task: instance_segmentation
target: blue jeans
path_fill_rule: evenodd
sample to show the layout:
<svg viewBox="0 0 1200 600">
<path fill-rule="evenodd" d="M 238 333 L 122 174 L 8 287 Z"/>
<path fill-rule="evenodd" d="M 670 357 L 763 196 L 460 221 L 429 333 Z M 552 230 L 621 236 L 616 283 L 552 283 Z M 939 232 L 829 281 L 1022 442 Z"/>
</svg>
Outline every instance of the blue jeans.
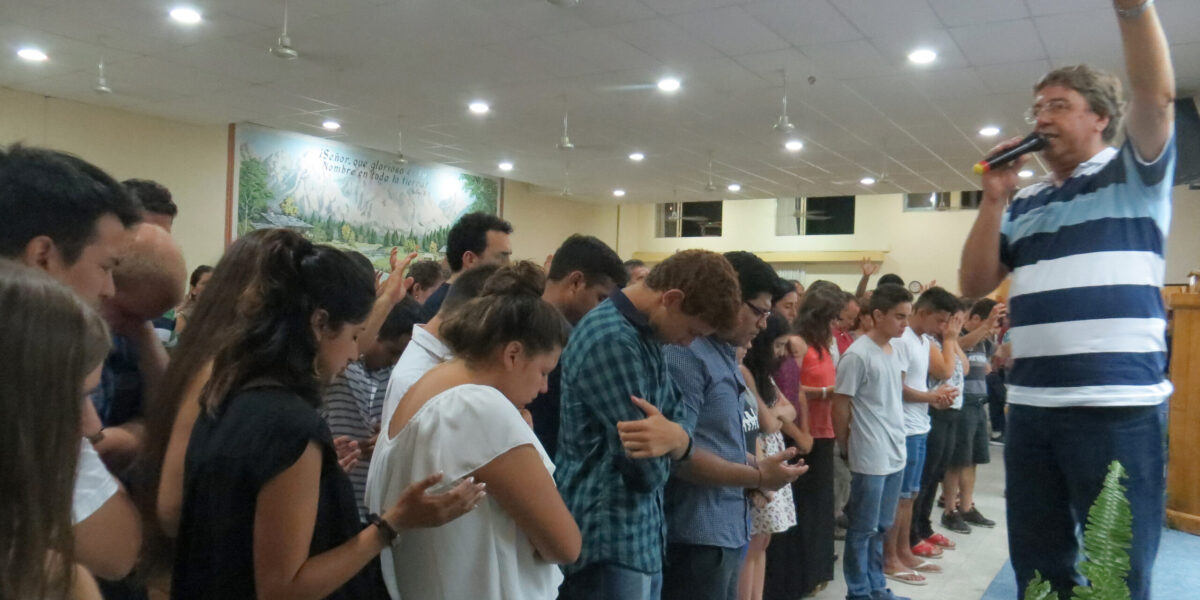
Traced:
<svg viewBox="0 0 1200 600">
<path fill-rule="evenodd" d="M 886 591 L 886 581 L 883 571 L 883 545 L 886 532 L 893 524 L 900 493 L 900 489 L 904 473 L 900 471 L 889 475 L 866 475 L 852 472 L 850 497 L 847 510 L 848 526 L 845 541 L 844 573 L 848 591 L 847 600 L 869 600 L 883 596 Z"/>
<path fill-rule="evenodd" d="M 559 590 L 559 600 L 659 600 L 661 596 L 662 580 L 662 572 L 650 574 L 609 563 L 592 564 L 580 571 L 566 577 Z"/>
<path fill-rule="evenodd" d="M 906 499 L 915 499 L 921 490 L 921 482 L 926 456 L 928 434 L 906 435 L 906 449 L 907 459 L 900 490 L 900 497 Z"/>
<path fill-rule="evenodd" d="M 1164 490 L 1163 426 L 1157 406 L 1100 408 L 1096 407 L 1046 408 L 1009 404 L 1005 451 L 1008 523 L 1010 552 L 1021 598 L 1036 569 L 1064 597 L 1068 597 L 1073 585 L 1085 583 L 1075 567 L 1080 553 L 1079 537 L 1091 506 L 1098 495 L 1110 462 L 1119 460 L 1129 476 L 1123 481 L 1133 517 L 1133 537 L 1130 552 L 1131 571 L 1128 580 L 1132 600 L 1149 599 L 1151 575 L 1165 517 Z"/>
</svg>

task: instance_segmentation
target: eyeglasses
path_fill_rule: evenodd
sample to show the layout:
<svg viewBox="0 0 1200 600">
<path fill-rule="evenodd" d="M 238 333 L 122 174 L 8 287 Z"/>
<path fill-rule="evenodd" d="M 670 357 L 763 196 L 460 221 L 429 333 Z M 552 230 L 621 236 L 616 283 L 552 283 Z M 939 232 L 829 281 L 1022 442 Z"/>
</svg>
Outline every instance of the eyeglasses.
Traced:
<svg viewBox="0 0 1200 600">
<path fill-rule="evenodd" d="M 748 301 L 744 301 L 745 305 L 749 307 L 753 312 L 757 319 L 763 319 L 768 318 L 771 314 L 771 310 L 759 308 Z"/>
<path fill-rule="evenodd" d="M 1068 111 L 1072 108 L 1071 104 L 1065 99 L 1053 99 L 1044 104 L 1036 104 L 1029 108 L 1024 115 L 1025 121 L 1029 124 L 1036 124 L 1039 116 L 1042 112 L 1046 112 L 1050 116 L 1058 115 Z"/>
</svg>

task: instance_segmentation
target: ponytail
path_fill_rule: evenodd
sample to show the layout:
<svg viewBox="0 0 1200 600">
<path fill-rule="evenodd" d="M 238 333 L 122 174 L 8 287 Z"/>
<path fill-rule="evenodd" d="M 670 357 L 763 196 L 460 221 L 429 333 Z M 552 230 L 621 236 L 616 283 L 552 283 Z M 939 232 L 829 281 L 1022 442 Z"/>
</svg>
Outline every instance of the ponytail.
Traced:
<svg viewBox="0 0 1200 600">
<path fill-rule="evenodd" d="M 295 233 L 282 231 L 264 242 L 257 276 L 239 301 L 237 325 L 229 343 L 215 354 L 213 372 L 200 401 L 211 412 L 216 412 L 225 397 L 253 379 L 269 378 L 299 394 L 315 406 L 319 403 L 318 383 L 313 365 L 317 352 L 317 342 L 310 325 L 313 311 L 324 310 L 328 315 L 328 327 L 337 328 L 347 323 L 360 323 L 366 318 L 374 301 L 373 275 L 356 262 L 346 253 L 327 245 L 316 245 Z"/>
</svg>

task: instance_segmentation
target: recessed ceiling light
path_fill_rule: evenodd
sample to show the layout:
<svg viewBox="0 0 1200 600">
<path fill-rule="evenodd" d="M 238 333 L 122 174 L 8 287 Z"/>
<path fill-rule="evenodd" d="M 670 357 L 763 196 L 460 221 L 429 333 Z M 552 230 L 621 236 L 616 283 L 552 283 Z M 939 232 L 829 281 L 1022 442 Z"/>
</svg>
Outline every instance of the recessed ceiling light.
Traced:
<svg viewBox="0 0 1200 600">
<path fill-rule="evenodd" d="M 1031 170 L 1025 169 L 1026 170 L 1021 170 L 1018 174 L 1020 178 L 1029 178 L 1033 177 L 1035 173 Z"/>
<path fill-rule="evenodd" d="M 498 168 L 502 171 L 512 171 L 515 165 L 511 162 L 505 161 L 498 164 Z"/>
<path fill-rule="evenodd" d="M 30 48 L 28 47 L 19 49 L 17 53 L 19 57 L 27 61 L 38 62 L 46 61 L 48 57 L 44 52 L 36 48 Z"/>
<path fill-rule="evenodd" d="M 728 191 L 735 193 L 741 191 L 742 187 L 739 183 L 732 183 L 727 186 Z"/>
<path fill-rule="evenodd" d="M 470 103 L 468 108 L 472 113 L 481 115 L 490 112 L 490 106 L 486 102 L 480 101 L 475 101 Z"/>
<path fill-rule="evenodd" d="M 657 86 L 660 90 L 668 93 L 677 91 L 681 86 L 680 80 L 673 78 L 663 78 L 657 84 Z"/>
<path fill-rule="evenodd" d="M 171 10 L 169 14 L 173 20 L 183 24 L 196 24 L 202 21 L 202 15 L 197 11 L 191 8 L 183 7 L 178 7 Z"/>
<path fill-rule="evenodd" d="M 803 148 L 803 144 L 800 140 L 796 140 L 788 140 L 785 144 L 785 148 L 790 151 L 795 152 L 799 151 Z"/>
<path fill-rule="evenodd" d="M 629 159 L 636 162 L 644 160 L 645 156 L 642 152 L 634 152 L 629 155 Z"/>
<path fill-rule="evenodd" d="M 329 119 L 331 120 L 326 120 L 322 123 L 322 127 L 327 130 L 332 131 L 340 130 L 341 124 L 335 120 Z"/>
<path fill-rule="evenodd" d="M 927 49 L 916 49 L 908 55 L 908 59 L 915 64 L 928 64 L 936 60 L 937 54 L 933 50 Z"/>
<path fill-rule="evenodd" d="M 614 197 L 623 197 L 627 194 L 626 193 L 624 189 L 621 189 L 617 188 L 619 189 L 614 189 L 612 193 Z"/>
<path fill-rule="evenodd" d="M 859 181 L 863 185 L 872 185 L 876 183 L 876 179 L 868 176 L 869 177 L 864 177 Z"/>
<path fill-rule="evenodd" d="M 1000 133 L 1000 129 L 995 126 L 987 126 L 980 129 L 979 132 L 980 135 L 986 137 L 992 137 L 997 135 Z"/>
</svg>

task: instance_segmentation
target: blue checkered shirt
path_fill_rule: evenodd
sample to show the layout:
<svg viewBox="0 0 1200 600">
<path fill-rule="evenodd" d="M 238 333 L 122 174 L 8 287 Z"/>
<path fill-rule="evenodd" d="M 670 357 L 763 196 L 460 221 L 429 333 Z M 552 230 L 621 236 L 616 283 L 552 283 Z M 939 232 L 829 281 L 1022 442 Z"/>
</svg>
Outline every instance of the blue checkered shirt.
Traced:
<svg viewBox="0 0 1200 600">
<path fill-rule="evenodd" d="M 623 292 L 617 291 L 612 297 L 587 314 L 574 331 L 561 358 L 561 418 L 555 476 L 561 494 L 582 531 L 583 543 L 579 560 L 563 570 L 569 575 L 591 564 L 609 563 L 646 573 L 661 572 L 666 539 L 663 496 L 672 466 L 668 457 L 636 461 L 626 456 L 616 429 L 618 421 L 636 420 L 646 417 L 629 399 L 634 394 L 657 406 L 667 418 L 679 422 L 683 416 L 683 408 L 664 361 L 662 350 L 645 316 L 636 310 Z"/>
</svg>

